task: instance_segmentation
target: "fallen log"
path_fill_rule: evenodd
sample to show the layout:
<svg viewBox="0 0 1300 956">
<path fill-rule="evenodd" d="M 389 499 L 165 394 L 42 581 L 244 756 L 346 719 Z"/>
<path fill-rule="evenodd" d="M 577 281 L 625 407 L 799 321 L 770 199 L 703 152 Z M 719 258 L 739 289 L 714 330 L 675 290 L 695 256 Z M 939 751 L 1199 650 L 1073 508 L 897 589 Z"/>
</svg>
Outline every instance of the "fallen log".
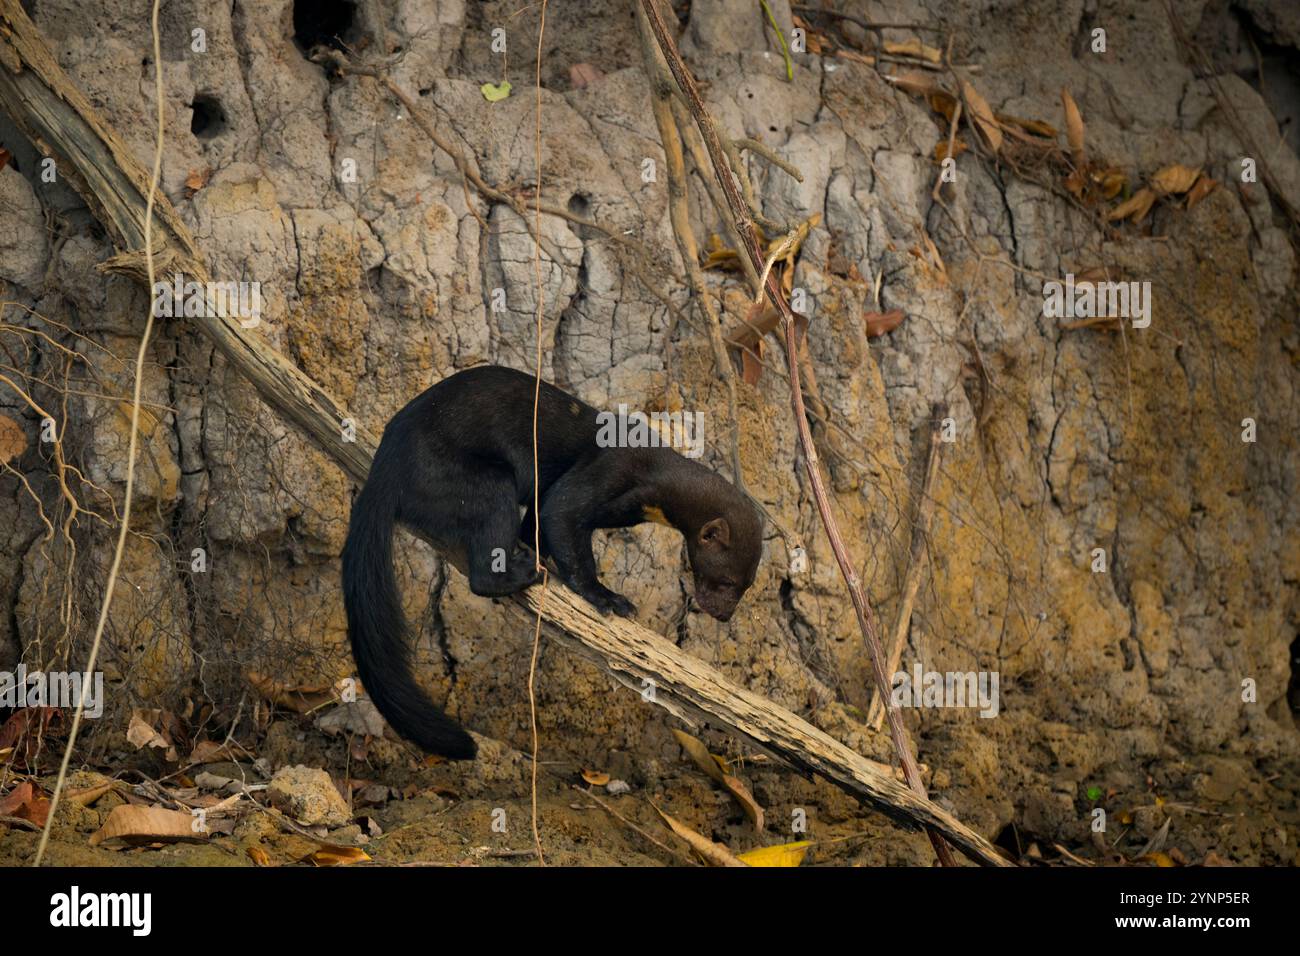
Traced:
<svg viewBox="0 0 1300 956">
<path fill-rule="evenodd" d="M 569 590 L 553 582 L 544 596 L 537 587 L 515 597 L 516 604 L 532 613 L 542 613 L 551 635 L 621 681 L 651 682 L 655 692 L 646 698 L 681 716 L 693 714 L 750 739 L 798 769 L 821 776 L 904 825 L 927 827 L 941 833 L 973 860 L 988 865 L 1009 865 L 989 842 L 942 809 L 895 780 L 890 769 L 860 756 L 792 713 L 730 682 L 708 665 L 633 622 L 603 617 Z M 0 109 L 44 155 L 55 157 L 60 175 L 78 191 L 119 250 L 103 267 L 144 283 L 143 234 L 149 174 L 58 65 L 41 35 L 16 0 L 0 0 Z M 305 432 L 355 480 L 365 480 L 376 445 L 375 438 L 354 422 L 355 438 L 348 441 L 350 417 L 343 405 L 236 318 L 214 315 L 191 318 L 233 366 L 253 384 L 263 401 Z M 175 209 L 160 195 L 155 204 L 154 245 L 161 267 L 205 285 L 211 279 L 203 258 Z"/>
</svg>

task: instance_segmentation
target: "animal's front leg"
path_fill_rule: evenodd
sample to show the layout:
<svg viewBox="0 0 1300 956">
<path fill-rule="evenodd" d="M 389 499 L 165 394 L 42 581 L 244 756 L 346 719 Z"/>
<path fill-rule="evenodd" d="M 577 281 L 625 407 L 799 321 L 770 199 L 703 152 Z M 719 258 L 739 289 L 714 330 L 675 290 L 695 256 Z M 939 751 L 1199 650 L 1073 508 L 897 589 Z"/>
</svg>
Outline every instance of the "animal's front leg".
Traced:
<svg viewBox="0 0 1300 956">
<path fill-rule="evenodd" d="M 546 543 L 561 580 L 604 614 L 612 613 L 627 617 L 634 615 L 637 608 L 628 599 L 604 586 L 599 580 L 591 544 L 592 530 L 576 520 L 576 516 L 549 512 L 543 508 L 543 524 Z"/>
</svg>

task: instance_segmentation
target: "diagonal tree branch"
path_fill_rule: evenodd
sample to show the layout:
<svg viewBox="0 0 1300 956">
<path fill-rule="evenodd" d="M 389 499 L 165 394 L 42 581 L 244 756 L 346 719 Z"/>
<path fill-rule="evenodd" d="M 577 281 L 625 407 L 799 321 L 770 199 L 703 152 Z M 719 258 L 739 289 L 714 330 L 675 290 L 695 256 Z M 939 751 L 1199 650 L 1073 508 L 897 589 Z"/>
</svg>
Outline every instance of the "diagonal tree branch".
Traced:
<svg viewBox="0 0 1300 956">
<path fill-rule="evenodd" d="M 936 805 L 896 781 L 889 768 L 862 757 L 793 714 L 747 690 L 732 685 L 720 673 L 634 622 L 605 618 L 570 591 L 552 583 L 542 612 L 553 636 L 618 679 L 655 689 L 646 698 L 681 716 L 698 715 L 758 743 L 801 771 L 817 774 L 906 826 L 924 826 L 942 833 L 973 860 L 988 865 L 1008 865 L 992 844 Z M 121 251 L 104 266 L 142 282 L 144 223 L 149 177 L 141 164 L 62 71 L 17 0 L 0 0 L 0 111 L 7 115 L 45 155 L 55 157 L 61 176 L 79 192 Z M 231 318 L 217 316 L 192 319 L 273 408 L 305 432 L 353 478 L 364 481 L 374 453 L 375 439 L 357 425 L 355 442 L 343 440 L 346 409 L 257 335 Z M 208 282 L 207 266 L 174 208 L 160 195 L 155 203 L 155 248 L 165 248 L 158 269 L 184 272 L 195 281 Z M 541 589 L 534 588 L 516 597 L 514 603 L 531 615 L 537 613 Z"/>
</svg>

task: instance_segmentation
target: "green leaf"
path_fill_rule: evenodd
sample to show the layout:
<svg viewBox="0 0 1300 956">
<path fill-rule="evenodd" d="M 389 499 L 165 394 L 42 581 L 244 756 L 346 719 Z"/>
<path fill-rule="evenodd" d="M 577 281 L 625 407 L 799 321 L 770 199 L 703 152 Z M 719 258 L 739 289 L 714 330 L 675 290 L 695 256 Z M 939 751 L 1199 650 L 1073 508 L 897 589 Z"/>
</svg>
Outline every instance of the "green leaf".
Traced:
<svg viewBox="0 0 1300 956">
<path fill-rule="evenodd" d="M 480 88 L 485 99 L 489 102 L 497 102 L 503 100 L 509 96 L 512 88 L 509 82 L 504 80 L 499 84 L 485 83 Z"/>
<path fill-rule="evenodd" d="M 1090 801 L 1095 802 L 1102 796 L 1102 791 L 1099 787 L 1094 785 L 1087 788 L 1086 793 L 1087 796 Z"/>
</svg>

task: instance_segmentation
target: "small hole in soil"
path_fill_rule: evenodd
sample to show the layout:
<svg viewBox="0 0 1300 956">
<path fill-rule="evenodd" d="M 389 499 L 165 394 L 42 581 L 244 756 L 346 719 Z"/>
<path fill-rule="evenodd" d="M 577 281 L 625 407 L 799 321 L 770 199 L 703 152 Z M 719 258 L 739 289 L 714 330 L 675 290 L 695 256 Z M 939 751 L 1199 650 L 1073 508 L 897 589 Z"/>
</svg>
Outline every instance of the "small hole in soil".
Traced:
<svg viewBox="0 0 1300 956">
<path fill-rule="evenodd" d="M 353 28 L 357 10 L 355 3 L 348 0 L 295 0 L 293 14 L 294 42 L 303 53 L 307 53 L 317 46 L 325 46 L 344 52 L 346 41 L 352 39 L 348 35 Z"/>
<path fill-rule="evenodd" d="M 214 96 L 202 94 L 195 98 L 192 104 L 191 132 L 199 139 L 210 140 L 224 132 L 227 126 L 227 118 L 224 109 Z"/>
</svg>

